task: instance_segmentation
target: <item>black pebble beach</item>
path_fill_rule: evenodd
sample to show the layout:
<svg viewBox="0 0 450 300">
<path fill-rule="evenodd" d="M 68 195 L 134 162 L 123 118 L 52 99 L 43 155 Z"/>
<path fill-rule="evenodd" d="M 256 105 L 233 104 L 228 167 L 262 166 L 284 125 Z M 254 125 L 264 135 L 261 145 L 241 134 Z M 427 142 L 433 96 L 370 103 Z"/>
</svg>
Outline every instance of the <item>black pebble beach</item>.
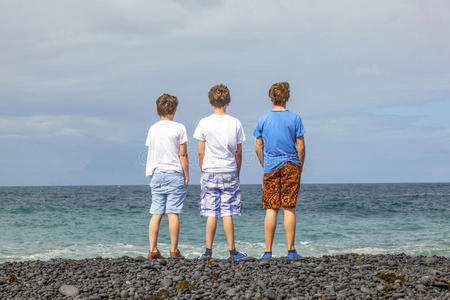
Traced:
<svg viewBox="0 0 450 300">
<path fill-rule="evenodd" d="M 450 267 L 449 258 L 441 257 L 411 257 L 403 254 L 389 255 L 366 255 L 348 254 L 339 256 L 308 257 L 298 260 L 283 258 L 265 259 L 248 258 L 240 261 L 220 260 L 199 261 L 194 259 L 179 260 L 175 259 L 148 260 L 143 257 L 99 258 L 77 260 L 55 259 L 43 261 L 9 262 L 0 264 L 0 299 L 200 299 L 434 299 L 450 299 Z"/>
</svg>

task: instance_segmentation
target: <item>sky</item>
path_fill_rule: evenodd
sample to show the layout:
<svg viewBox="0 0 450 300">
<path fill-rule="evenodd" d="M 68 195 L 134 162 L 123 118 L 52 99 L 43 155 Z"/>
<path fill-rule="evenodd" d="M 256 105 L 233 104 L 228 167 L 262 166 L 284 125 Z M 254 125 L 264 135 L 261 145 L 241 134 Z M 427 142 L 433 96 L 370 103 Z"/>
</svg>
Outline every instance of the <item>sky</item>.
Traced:
<svg viewBox="0 0 450 300">
<path fill-rule="evenodd" d="M 241 120 L 248 140 L 243 144 L 244 155 L 241 183 L 261 183 L 263 173 L 254 153 L 253 131 L 259 117 L 272 108 L 267 93 L 272 83 L 288 80 L 292 89 L 288 109 L 300 115 L 305 127 L 306 159 L 302 179 L 305 183 L 450 182 L 450 2 L 445 0 L 371 1 L 350 0 L 332 1 L 207 0 L 125 1 L 110 0 L 84 1 L 45 1 L 1 0 L 0 6 L 0 185 L 104 185 L 149 184 L 145 174 L 146 148 L 144 144 L 149 126 L 158 120 L 155 110 L 155 100 L 163 93 L 175 94 L 180 102 L 175 120 L 186 125 L 189 137 L 188 145 L 191 167 L 191 184 L 199 183 L 196 143 L 192 135 L 198 121 L 212 112 L 207 97 L 208 89 L 221 82 L 231 90 L 231 103 L 227 113 Z"/>
</svg>

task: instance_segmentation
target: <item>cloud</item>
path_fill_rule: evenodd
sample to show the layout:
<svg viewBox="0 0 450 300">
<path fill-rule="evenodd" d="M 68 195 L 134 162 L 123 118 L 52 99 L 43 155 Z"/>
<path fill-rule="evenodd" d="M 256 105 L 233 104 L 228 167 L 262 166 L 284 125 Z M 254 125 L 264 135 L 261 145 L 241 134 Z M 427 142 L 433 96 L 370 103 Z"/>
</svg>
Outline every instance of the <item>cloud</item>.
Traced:
<svg viewBox="0 0 450 300">
<path fill-rule="evenodd" d="M 118 124 L 99 117 L 95 117 L 68 115 L 61 115 L 57 116 L 42 116 L 20 117 L 0 117 L 0 139 L 10 139 L 42 140 L 63 139 L 79 140 L 88 139 L 94 139 L 98 141 L 115 142 L 124 142 L 128 140 L 127 136 L 124 133 L 125 128 Z"/>
<path fill-rule="evenodd" d="M 282 80 L 291 82 L 289 109 L 302 114 L 312 150 L 309 154 L 316 167 L 310 170 L 311 181 L 366 180 L 381 178 L 369 173 L 359 176 L 359 170 L 348 162 L 353 158 L 368 169 L 373 161 L 393 172 L 423 158 L 445 178 L 450 176 L 438 167 L 439 162 L 446 161 L 439 153 L 448 154 L 448 119 L 440 113 L 439 122 L 433 121 L 435 113 L 442 111 L 435 103 L 450 99 L 450 41 L 447 36 L 450 24 L 448 0 L 402 2 L 396 1 L 274 1 L 270 0 L 252 1 L 227 0 L 219 1 L 71 1 L 41 1 L 5 0 L 0 2 L 0 17 L 3 21 L 0 30 L 0 139 L 9 143 L 6 173 L 20 163 L 20 157 L 14 158 L 14 147 L 26 152 L 24 141 L 31 139 L 40 143 L 39 149 L 42 160 L 49 159 L 46 152 L 55 156 L 55 171 L 63 163 L 65 147 L 53 147 L 73 139 L 83 146 L 71 158 L 77 178 L 63 176 L 57 170 L 49 175 L 74 181 L 89 178 L 98 183 L 95 174 L 101 174 L 107 180 L 120 181 L 120 175 L 108 177 L 110 161 L 133 160 L 143 149 L 143 141 L 149 125 L 157 120 L 154 105 L 155 99 L 164 92 L 177 95 L 180 101 L 176 120 L 186 124 L 191 134 L 200 118 L 212 112 L 207 99 L 207 90 L 216 83 L 225 83 L 231 90 L 232 101 L 228 112 L 242 120 L 249 138 L 248 148 L 253 148 L 251 134 L 258 118 L 271 108 L 266 92 L 272 83 Z M 430 108 L 425 119 L 414 113 L 398 117 L 391 113 L 420 104 Z M 244 170 L 244 182 L 259 182 L 257 162 L 249 160 L 248 169 Z M 142 173 L 130 164 L 123 166 L 127 182 L 139 181 Z M 344 171 L 341 175 L 333 168 L 333 163 Z M 426 147 L 410 148 L 417 141 Z M 195 141 L 190 141 L 190 146 L 195 153 Z M 390 164 L 383 165 L 388 153 Z"/>
</svg>

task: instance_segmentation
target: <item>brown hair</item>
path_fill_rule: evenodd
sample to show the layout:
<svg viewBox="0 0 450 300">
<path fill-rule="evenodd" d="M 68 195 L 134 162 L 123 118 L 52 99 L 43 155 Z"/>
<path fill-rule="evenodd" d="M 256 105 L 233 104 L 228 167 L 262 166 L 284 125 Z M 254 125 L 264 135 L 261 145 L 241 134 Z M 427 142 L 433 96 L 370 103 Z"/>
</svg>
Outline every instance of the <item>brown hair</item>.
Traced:
<svg viewBox="0 0 450 300">
<path fill-rule="evenodd" d="M 163 94 L 156 100 L 157 112 L 159 116 L 163 116 L 172 115 L 177 107 L 178 105 L 178 100 L 176 96 L 174 96 L 167 94 Z"/>
<path fill-rule="evenodd" d="M 217 108 L 220 108 L 225 106 L 230 103 L 230 94 L 229 90 L 225 85 L 221 84 L 212 87 L 209 92 L 208 95 L 209 100 L 210 104 Z"/>
<path fill-rule="evenodd" d="M 288 101 L 290 96 L 289 83 L 287 82 L 280 82 L 273 84 L 270 89 L 268 94 L 271 100 L 274 105 L 278 105 L 285 106 Z"/>
</svg>

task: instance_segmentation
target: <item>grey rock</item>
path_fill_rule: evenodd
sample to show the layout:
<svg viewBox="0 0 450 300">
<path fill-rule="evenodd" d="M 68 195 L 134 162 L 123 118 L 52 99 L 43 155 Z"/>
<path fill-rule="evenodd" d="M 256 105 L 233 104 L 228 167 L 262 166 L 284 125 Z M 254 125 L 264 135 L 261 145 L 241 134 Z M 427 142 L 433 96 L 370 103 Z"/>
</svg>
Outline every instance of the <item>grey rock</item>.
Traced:
<svg viewBox="0 0 450 300">
<path fill-rule="evenodd" d="M 404 294 L 400 293 L 393 293 L 392 296 L 393 298 L 398 299 L 405 297 L 404 296 Z"/>
<path fill-rule="evenodd" d="M 324 271 L 325 269 L 323 265 L 319 265 L 319 266 L 314 269 L 314 270 L 316 273 L 320 273 Z"/>
<path fill-rule="evenodd" d="M 441 273 L 437 270 L 433 269 L 429 269 L 428 272 L 431 276 L 436 276 L 440 274 Z"/>
<path fill-rule="evenodd" d="M 270 260 L 269 262 L 270 259 L 262 259 L 259 261 L 259 265 L 264 266 L 264 265 L 268 265 L 270 264 Z"/>
<path fill-rule="evenodd" d="M 147 259 L 145 257 L 141 256 L 137 256 L 135 259 L 139 261 L 146 261 Z"/>
<path fill-rule="evenodd" d="M 120 293 L 120 297 L 123 298 L 127 298 L 128 296 L 128 291 L 126 290 L 122 290 Z"/>
<path fill-rule="evenodd" d="M 435 264 L 438 260 L 437 258 L 433 256 L 434 257 L 426 257 L 425 259 L 425 263 L 429 265 L 431 264 Z"/>
<path fill-rule="evenodd" d="M 198 271 L 196 271 L 192 276 L 193 279 L 197 279 L 201 277 L 202 276 L 202 272 Z"/>
<path fill-rule="evenodd" d="M 264 293 L 266 297 L 268 297 L 270 299 L 274 299 L 276 298 L 276 294 L 274 290 L 270 289 L 268 291 L 267 289 L 265 293 Z"/>
<path fill-rule="evenodd" d="M 449 287 L 450 286 L 446 283 L 438 281 L 434 281 L 436 282 L 432 283 L 432 286 L 442 288 L 448 289 Z"/>
<path fill-rule="evenodd" d="M 378 291 L 383 291 L 384 289 L 384 285 L 380 285 L 382 284 L 378 285 L 377 285 L 375 289 Z"/>
<path fill-rule="evenodd" d="M 234 288 L 231 288 L 226 291 L 226 295 L 232 297 L 237 295 L 238 289 Z"/>
<path fill-rule="evenodd" d="M 266 288 L 266 284 L 263 280 L 259 279 L 257 280 L 257 284 L 261 289 L 265 289 Z"/>
<path fill-rule="evenodd" d="M 363 288 L 362 286 L 360 290 L 362 290 L 360 291 L 366 294 L 372 294 L 372 290 L 367 287 L 363 286 Z"/>
<path fill-rule="evenodd" d="M 59 288 L 59 292 L 63 295 L 69 297 L 75 297 L 79 294 L 79 290 L 76 286 L 70 285 L 63 285 Z"/>
<path fill-rule="evenodd" d="M 161 286 L 165 286 L 170 287 L 172 284 L 172 279 L 170 278 L 163 278 L 165 279 L 161 280 Z"/>
</svg>

